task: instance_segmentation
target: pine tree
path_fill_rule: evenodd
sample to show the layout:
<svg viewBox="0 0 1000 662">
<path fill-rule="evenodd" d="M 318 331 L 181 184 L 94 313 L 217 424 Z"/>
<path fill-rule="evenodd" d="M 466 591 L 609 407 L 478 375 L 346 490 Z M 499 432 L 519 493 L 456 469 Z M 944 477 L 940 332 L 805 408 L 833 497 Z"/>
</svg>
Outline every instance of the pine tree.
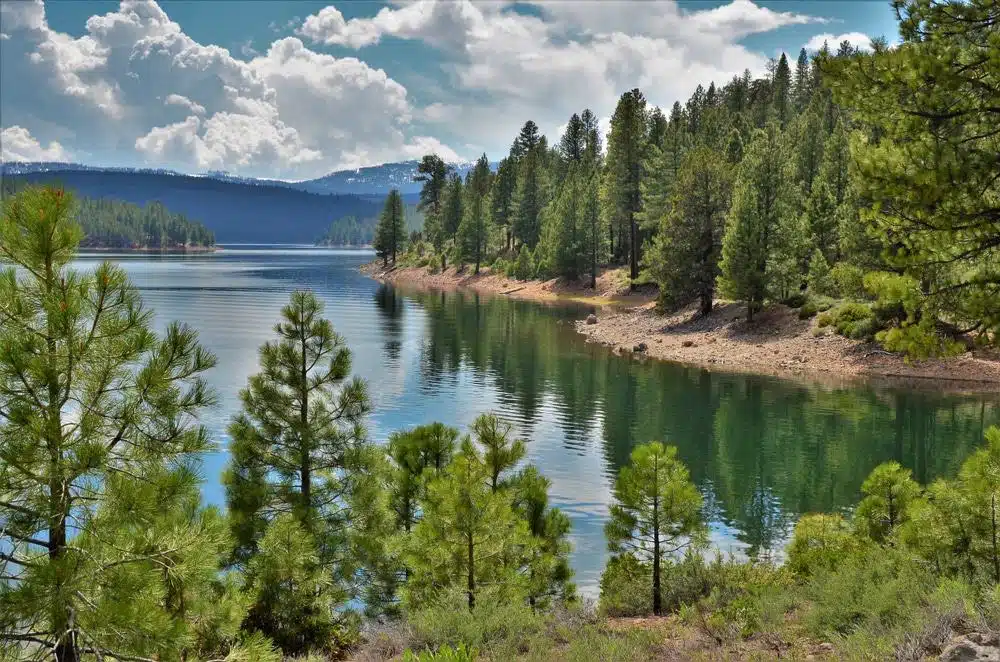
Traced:
<svg viewBox="0 0 1000 662">
<path fill-rule="evenodd" d="M 662 590 L 661 579 L 663 562 L 697 542 L 703 533 L 701 510 L 702 500 L 701 495 L 690 481 L 687 469 L 676 457 L 676 448 L 657 442 L 651 442 L 637 447 L 632 453 L 630 464 L 620 470 L 614 486 L 614 502 L 610 509 L 610 519 L 605 528 L 611 552 L 616 555 L 631 555 L 641 561 L 652 565 L 652 599 L 654 615 L 662 615 Z"/>
<path fill-rule="evenodd" d="M 487 240 L 489 233 L 489 209 L 490 203 L 488 197 L 490 191 L 492 175 L 489 168 L 489 163 L 484 153 L 471 171 L 464 190 L 466 198 L 463 217 L 457 232 L 457 241 L 462 263 L 467 261 L 475 263 L 475 274 L 479 273 L 480 266 L 485 258 Z"/>
<path fill-rule="evenodd" d="M 893 268 L 903 272 L 922 293 L 919 305 L 896 337 L 904 340 L 922 336 L 933 342 L 934 327 L 953 325 L 954 330 L 977 330 L 983 338 L 1000 339 L 1000 295 L 998 265 L 1000 198 L 997 187 L 996 128 L 1000 120 L 1000 98 L 995 31 L 998 14 L 995 1 L 982 0 L 960 3 L 905 0 L 895 4 L 903 43 L 890 50 L 881 45 L 871 53 L 821 60 L 837 102 L 853 112 L 852 118 L 869 130 L 872 140 L 859 139 L 853 152 L 861 198 L 876 203 L 863 217 L 883 238 Z M 926 347 L 928 342 L 899 343 L 897 349 Z M 938 352 L 951 348 L 949 343 L 932 342 Z"/>
<path fill-rule="evenodd" d="M 413 180 L 423 183 L 417 208 L 424 216 L 424 234 L 432 244 L 437 252 L 441 253 L 447 236 L 445 232 L 442 218 L 445 193 L 448 181 L 448 175 L 451 169 L 439 156 L 433 154 L 424 156 L 417 168 L 417 174 Z"/>
<path fill-rule="evenodd" d="M 392 189 L 387 197 L 378 223 L 375 230 L 375 236 L 374 247 L 378 255 L 383 258 L 383 262 L 386 266 L 390 258 L 395 266 L 397 253 L 402 247 L 405 236 L 404 211 L 402 199 L 397 189 Z"/>
<path fill-rule="evenodd" d="M 390 486 L 392 508 L 396 517 L 397 526 L 408 533 L 419 520 L 420 503 L 426 498 L 426 488 L 429 481 L 440 476 L 450 463 L 456 450 L 459 431 L 438 422 L 405 431 L 393 433 L 389 438 L 388 453 L 392 461 L 393 473 Z"/>
<path fill-rule="evenodd" d="M 791 90 L 792 82 L 791 72 L 786 55 L 782 52 L 774 72 L 772 92 L 773 96 L 773 106 L 780 126 L 784 129 L 792 115 Z"/>
<path fill-rule="evenodd" d="M 514 211 L 513 234 L 522 246 L 534 249 L 540 237 L 540 217 L 545 204 L 544 193 L 543 152 L 537 146 L 525 152 L 519 159 L 514 201 Z"/>
<path fill-rule="evenodd" d="M 500 232 L 503 240 L 503 252 L 510 252 L 512 245 L 512 227 L 514 215 L 514 197 L 517 180 L 517 168 L 515 162 L 510 158 L 505 158 L 500 161 L 496 175 L 493 179 L 490 195 L 490 224 Z"/>
<path fill-rule="evenodd" d="M 649 274 L 659 284 L 661 306 L 672 308 L 683 305 L 693 299 L 698 299 L 701 313 L 708 314 L 712 308 L 726 214 L 729 209 L 731 179 L 730 168 L 716 151 L 703 146 L 685 154 L 677 183 L 673 209 L 661 222 L 659 232 L 654 238 L 646 262 Z"/>
<path fill-rule="evenodd" d="M 445 193 L 442 214 L 442 225 L 446 237 L 453 238 L 457 235 L 458 229 L 464 214 L 464 186 L 460 176 L 453 173 L 450 178 Z M 447 265 L 444 251 L 441 252 L 443 270 Z"/>
<path fill-rule="evenodd" d="M 12 265 L 0 272 L 0 519 L 5 590 L 0 591 L 0 641 L 16 640 L 40 646 L 60 662 L 73 662 L 88 657 L 175 655 L 195 642 L 195 614 L 209 618 L 220 539 L 218 514 L 197 509 L 197 458 L 213 448 L 204 429 L 194 421 L 213 398 L 201 376 L 216 360 L 198 344 L 193 329 L 171 323 L 161 336 L 152 331 L 152 317 L 122 269 L 106 262 L 87 274 L 68 269 L 83 232 L 74 218 L 73 197 L 59 189 L 28 187 L 4 199 L 0 230 L 0 259 Z M 174 602 L 185 595 L 190 611 Z"/>
<path fill-rule="evenodd" d="M 572 162 L 558 194 L 547 206 L 543 215 L 543 236 L 538 248 L 542 253 L 542 270 L 549 275 L 557 275 L 572 279 L 576 279 L 581 270 L 580 242 L 581 206 L 580 166 Z"/>
<path fill-rule="evenodd" d="M 808 275 L 808 288 L 811 293 L 830 296 L 834 294 L 834 285 L 830 273 L 830 266 L 823 252 L 820 248 L 815 248 L 810 259 Z"/>
<path fill-rule="evenodd" d="M 525 521 L 514 512 L 507 492 L 491 490 L 489 469 L 471 447 L 466 445 L 440 477 L 429 484 L 427 497 L 423 504 L 423 517 L 413 530 L 407 545 L 406 559 L 409 577 L 404 590 L 406 603 L 415 607 L 432 600 L 441 590 L 462 587 L 469 610 L 475 609 L 477 596 L 487 588 L 507 598 L 515 598 L 527 593 L 526 578 L 521 572 L 533 554 L 533 541 Z"/>
<path fill-rule="evenodd" d="M 627 256 L 630 264 L 630 275 L 633 289 L 638 276 L 639 254 L 639 232 L 637 214 L 641 209 L 642 160 L 646 151 L 646 100 L 638 88 L 622 94 L 612 118 L 609 139 L 606 171 L 607 175 L 605 192 L 612 225 L 618 228 L 618 247 L 612 246 L 613 255 L 621 261 Z"/>
<path fill-rule="evenodd" d="M 719 286 L 724 296 L 747 302 L 749 321 L 760 310 L 768 291 L 768 278 L 769 262 L 776 248 L 778 236 L 788 217 L 788 206 L 784 198 L 786 185 L 785 166 L 777 129 L 772 125 L 766 130 L 757 131 L 749 145 L 737 175 L 723 243 Z"/>
<path fill-rule="evenodd" d="M 601 159 L 602 151 L 602 140 L 597 118 L 590 109 L 585 109 L 581 115 L 581 121 L 583 125 L 585 139 L 584 154 L 586 160 L 593 164 L 599 164 Z"/>
<path fill-rule="evenodd" d="M 518 474 L 514 482 L 514 510 L 524 520 L 535 543 L 529 550 L 527 581 L 529 603 L 534 607 L 544 606 L 554 598 L 564 603 L 575 599 L 575 587 L 571 581 L 573 573 L 569 563 L 570 544 L 567 539 L 571 528 L 571 523 L 568 517 L 558 509 L 550 507 L 548 493 L 551 483 L 533 466 L 528 466 Z"/>
<path fill-rule="evenodd" d="M 516 161 L 518 161 L 536 148 L 540 143 L 542 139 L 540 135 L 538 125 L 529 119 L 523 126 L 513 144 L 509 155 Z"/>
<path fill-rule="evenodd" d="M 590 287 L 596 290 L 596 282 L 599 264 L 605 254 L 604 235 L 601 224 L 599 190 L 599 175 L 596 168 L 592 168 L 581 177 L 582 185 L 582 207 L 580 213 L 580 234 L 581 238 L 580 247 L 581 263 L 585 264 L 590 277 Z"/>
<path fill-rule="evenodd" d="M 574 113 L 571 117 L 561 138 L 558 148 L 561 158 L 567 166 L 571 162 L 579 162 L 583 159 L 587 141 L 586 128 L 583 122 L 578 114 Z"/>
<path fill-rule="evenodd" d="M 250 377 L 247 387 L 241 391 L 242 411 L 231 421 L 231 462 L 223 477 L 237 544 L 233 561 L 246 568 L 276 517 L 290 512 L 300 527 L 316 541 L 318 559 L 333 577 L 345 585 L 353 572 L 351 519 L 361 517 L 352 499 L 363 491 L 372 474 L 368 469 L 374 449 L 367 442 L 363 421 L 370 408 L 365 382 L 357 378 L 349 380 L 352 355 L 329 321 L 322 317 L 323 305 L 310 291 L 296 291 L 282 310 L 282 320 L 274 327 L 278 340 L 265 343 L 260 350 L 260 372 Z M 289 633 L 266 632 L 277 640 L 284 640 Z M 251 571 L 247 580 L 256 587 L 259 581 Z"/>
<path fill-rule="evenodd" d="M 800 113 L 808 106 L 812 96 L 813 88 L 812 72 L 806 49 L 802 47 L 798 56 L 796 69 L 793 86 L 793 94 L 795 110 Z"/>
</svg>

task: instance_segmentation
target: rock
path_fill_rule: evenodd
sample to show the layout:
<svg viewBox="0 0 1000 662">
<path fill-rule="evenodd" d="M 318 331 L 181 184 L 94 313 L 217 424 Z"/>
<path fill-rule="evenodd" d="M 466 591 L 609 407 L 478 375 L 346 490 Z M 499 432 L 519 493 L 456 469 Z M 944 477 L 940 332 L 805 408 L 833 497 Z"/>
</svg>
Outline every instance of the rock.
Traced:
<svg viewBox="0 0 1000 662">
<path fill-rule="evenodd" d="M 648 347 L 646 343 L 644 342 L 640 342 L 633 347 L 633 351 L 636 352 L 643 352 L 647 351 Z"/>
<path fill-rule="evenodd" d="M 597 318 L 595 314 L 589 314 L 586 319 L 586 324 L 588 325 L 592 325 L 597 324 Z"/>
<path fill-rule="evenodd" d="M 695 343 L 691 340 L 684 340 L 682 343 L 682 347 L 693 347 Z"/>
<path fill-rule="evenodd" d="M 944 649 L 938 659 L 942 662 L 1000 662 L 1000 647 L 995 639 L 979 633 L 974 633 L 970 635 L 953 639 Z M 985 645 L 977 642 L 988 641 Z"/>
</svg>

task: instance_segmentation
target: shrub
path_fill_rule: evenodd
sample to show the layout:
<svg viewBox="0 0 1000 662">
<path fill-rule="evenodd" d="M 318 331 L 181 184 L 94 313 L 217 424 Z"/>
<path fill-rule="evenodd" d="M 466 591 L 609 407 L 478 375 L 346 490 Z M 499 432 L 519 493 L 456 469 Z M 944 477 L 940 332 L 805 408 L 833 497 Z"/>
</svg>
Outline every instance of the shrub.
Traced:
<svg viewBox="0 0 1000 662">
<path fill-rule="evenodd" d="M 924 604 L 934 585 L 933 578 L 925 565 L 912 559 L 907 552 L 890 547 L 870 545 L 855 553 L 846 555 L 834 570 L 821 570 L 812 579 L 807 589 L 812 604 L 807 617 L 807 624 L 815 636 L 826 638 L 836 635 L 846 636 L 859 631 L 876 632 L 887 632 L 907 625 L 915 612 Z"/>
<path fill-rule="evenodd" d="M 844 518 L 836 514 L 807 514 L 802 516 L 796 524 L 792 540 L 787 549 L 789 569 L 803 576 L 809 576 L 821 570 L 833 570 L 844 559 L 857 548 L 857 543 L 853 537 L 850 525 Z"/>
<path fill-rule="evenodd" d="M 635 556 L 626 554 L 612 557 L 608 562 L 600 579 L 600 597 L 599 608 L 602 613 L 611 616 L 642 616 L 652 612 L 651 577 L 651 565 L 640 562 Z"/>
<path fill-rule="evenodd" d="M 875 321 L 871 306 L 856 302 L 847 302 L 822 314 L 817 319 L 817 323 L 820 328 L 824 328 L 832 325 L 840 335 L 859 340 L 873 340 L 876 330 Z"/>
<path fill-rule="evenodd" d="M 461 644 L 456 647 L 444 646 L 435 652 L 427 650 L 421 652 L 417 654 L 410 650 L 406 651 L 402 662 L 475 662 L 478 658 L 478 651 L 474 648 L 469 648 Z"/>
<path fill-rule="evenodd" d="M 829 272 L 829 279 L 835 296 L 846 299 L 864 299 L 868 298 L 864 285 L 864 271 L 859 267 L 842 262 L 834 265 Z"/>
<path fill-rule="evenodd" d="M 495 260 L 490 269 L 495 273 L 506 276 L 511 276 L 514 264 L 504 258 L 500 257 Z"/>
<path fill-rule="evenodd" d="M 807 295 L 801 292 L 797 292 L 792 294 L 782 301 L 783 304 L 791 308 L 799 308 L 807 302 Z"/>
<path fill-rule="evenodd" d="M 820 312 L 824 312 L 830 309 L 833 305 L 833 300 L 828 297 L 822 296 L 810 296 L 807 300 L 801 307 L 798 315 L 800 319 L 808 319 L 816 315 Z"/>
<path fill-rule="evenodd" d="M 442 646 L 455 646 L 464 645 L 482 652 L 492 659 L 506 659 L 505 654 L 523 647 L 532 637 L 544 628 L 544 617 L 536 613 L 522 600 L 502 600 L 493 592 L 486 590 L 477 597 L 477 605 L 474 611 L 469 611 L 464 591 L 444 591 L 428 606 L 407 615 L 413 634 L 413 648 L 435 650 Z"/>
<path fill-rule="evenodd" d="M 518 280 L 527 280 L 533 278 L 535 274 L 535 267 L 532 252 L 528 247 L 521 247 L 513 266 L 512 277 Z"/>
</svg>

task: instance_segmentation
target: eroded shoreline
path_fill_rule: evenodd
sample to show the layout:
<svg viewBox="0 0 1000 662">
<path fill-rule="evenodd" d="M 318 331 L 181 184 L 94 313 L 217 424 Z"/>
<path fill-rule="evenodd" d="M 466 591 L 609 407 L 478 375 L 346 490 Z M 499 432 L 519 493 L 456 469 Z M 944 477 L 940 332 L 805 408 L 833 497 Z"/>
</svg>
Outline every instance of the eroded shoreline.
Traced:
<svg viewBox="0 0 1000 662">
<path fill-rule="evenodd" d="M 656 313 L 653 293 L 629 294 L 618 285 L 616 272 L 607 272 L 599 278 L 597 290 L 558 281 L 518 281 L 485 272 L 476 275 L 449 270 L 433 274 L 427 268 L 407 267 L 386 270 L 374 262 L 362 268 L 362 272 L 379 281 L 405 287 L 442 290 L 466 290 L 546 303 L 575 302 L 596 306 L 595 319 L 576 321 L 575 328 L 591 342 L 599 343 L 618 353 L 664 360 L 725 372 L 738 372 L 844 383 L 873 380 L 893 385 L 959 392 L 1000 392 L 1000 353 L 977 350 L 952 358 L 908 363 L 902 356 L 886 352 L 875 345 L 846 338 L 816 327 L 816 319 L 800 320 L 795 310 L 777 304 L 768 308 L 751 324 L 747 323 L 744 305 L 718 301 L 711 314 L 700 318 L 691 308 L 667 316 Z"/>
</svg>

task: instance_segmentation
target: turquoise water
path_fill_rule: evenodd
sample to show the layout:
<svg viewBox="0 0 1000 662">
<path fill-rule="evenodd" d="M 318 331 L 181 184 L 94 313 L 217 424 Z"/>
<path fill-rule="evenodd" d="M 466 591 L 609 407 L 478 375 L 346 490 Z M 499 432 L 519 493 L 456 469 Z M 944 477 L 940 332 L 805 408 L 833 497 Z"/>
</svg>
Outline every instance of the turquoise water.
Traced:
<svg viewBox="0 0 1000 662">
<path fill-rule="evenodd" d="M 992 396 L 950 396 L 927 391 L 864 385 L 845 387 L 807 385 L 772 378 L 725 374 L 653 361 L 639 362 L 613 355 L 604 347 L 585 343 L 571 325 L 589 311 L 581 306 L 550 306 L 466 293 L 419 293 L 383 286 L 359 274 L 356 268 L 373 258 L 370 252 L 314 248 L 230 246 L 215 254 L 187 256 L 112 255 L 81 256 L 75 266 L 90 269 L 101 259 L 114 259 L 126 269 L 161 326 L 174 319 L 198 328 L 202 342 L 218 356 L 218 366 L 208 375 L 220 402 L 204 419 L 221 448 L 205 462 L 207 500 L 224 503 L 218 477 L 226 461 L 226 424 L 239 405 L 238 392 L 256 369 L 257 347 L 272 337 L 272 327 L 292 289 L 311 288 L 327 303 L 326 313 L 353 351 L 355 373 L 369 381 L 374 407 L 369 429 L 374 440 L 383 441 L 391 430 L 438 420 L 464 429 L 481 411 L 492 410 L 512 420 L 529 443 L 529 458 L 551 479 L 553 499 L 573 519 L 573 562 L 581 590 L 592 595 L 606 556 L 602 529 L 614 476 L 634 445 L 655 438 L 675 444 L 704 495 L 714 543 L 724 551 L 740 553 L 779 550 L 800 513 L 844 509 L 856 501 L 863 477 L 878 463 L 892 458 L 912 468 L 920 481 L 954 473 L 966 455 L 981 442 L 983 429 L 1000 421 L 1000 400 Z"/>
</svg>

